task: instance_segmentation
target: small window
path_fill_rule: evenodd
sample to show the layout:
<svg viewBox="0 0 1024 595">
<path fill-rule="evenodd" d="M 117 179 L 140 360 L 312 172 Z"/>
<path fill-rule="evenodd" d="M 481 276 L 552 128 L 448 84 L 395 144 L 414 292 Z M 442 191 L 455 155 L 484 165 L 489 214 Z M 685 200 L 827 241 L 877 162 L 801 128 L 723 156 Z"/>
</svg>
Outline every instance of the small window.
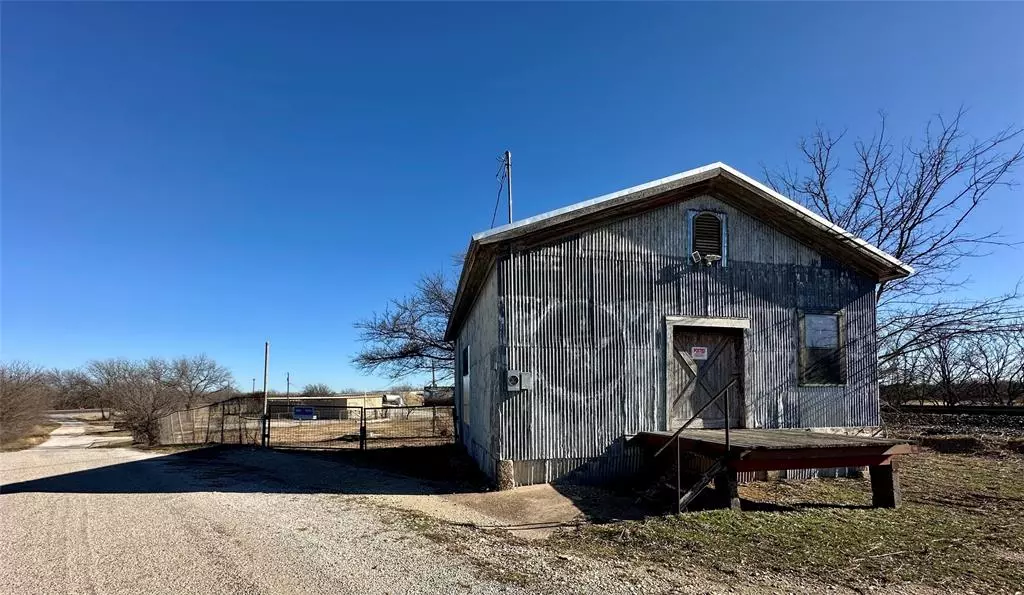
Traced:
<svg viewBox="0 0 1024 595">
<path fill-rule="evenodd" d="M 845 385 L 845 363 L 840 314 L 802 314 L 800 320 L 799 385 Z"/>
<path fill-rule="evenodd" d="M 726 262 L 726 232 L 725 215 L 709 211 L 690 211 L 690 251 L 694 258 L 696 263 L 715 266 L 724 266 Z"/>
<path fill-rule="evenodd" d="M 471 385 L 469 355 L 469 346 L 465 346 L 462 350 L 460 354 L 459 362 L 461 378 L 461 408 L 459 412 L 461 423 L 467 427 L 471 425 L 471 417 L 470 412 L 471 406 L 470 393 Z"/>
</svg>

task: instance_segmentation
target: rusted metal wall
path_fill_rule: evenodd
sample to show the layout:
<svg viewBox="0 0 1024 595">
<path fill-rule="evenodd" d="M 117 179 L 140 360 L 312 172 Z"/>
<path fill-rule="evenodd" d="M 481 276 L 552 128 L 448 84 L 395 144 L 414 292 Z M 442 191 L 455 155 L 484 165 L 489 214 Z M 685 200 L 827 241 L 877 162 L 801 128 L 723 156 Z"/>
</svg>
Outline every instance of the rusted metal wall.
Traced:
<svg viewBox="0 0 1024 595">
<path fill-rule="evenodd" d="M 503 386 L 501 376 L 506 356 L 506 350 L 500 339 L 501 320 L 499 308 L 497 269 L 492 268 L 456 340 L 456 360 L 461 363 L 462 348 L 470 346 L 470 373 L 468 403 L 468 412 L 464 410 L 462 364 L 457 364 L 455 384 L 455 398 L 460 427 L 460 439 L 483 471 L 493 478 L 494 470 L 495 449 L 492 442 L 498 438 L 494 430 L 496 426 L 493 418 L 495 401 Z"/>
<path fill-rule="evenodd" d="M 498 263 L 509 367 L 534 373 L 534 390 L 499 395 L 496 405 L 500 437 L 495 443 L 498 458 L 513 460 L 516 483 L 546 482 L 574 472 L 590 477 L 607 474 L 635 464 L 635 455 L 623 446 L 623 437 L 644 430 L 666 429 L 665 316 L 737 317 L 751 320 L 745 335 L 745 423 L 751 428 L 877 425 L 873 281 L 835 263 L 769 226 L 711 197 L 700 197 L 596 228 L 548 246 L 512 253 Z M 802 308 L 843 309 L 847 350 L 847 385 L 832 387 L 797 387 L 797 311 Z M 713 209 L 727 216 L 728 266 L 720 268 L 697 268 L 690 264 L 686 220 L 688 209 Z"/>
</svg>

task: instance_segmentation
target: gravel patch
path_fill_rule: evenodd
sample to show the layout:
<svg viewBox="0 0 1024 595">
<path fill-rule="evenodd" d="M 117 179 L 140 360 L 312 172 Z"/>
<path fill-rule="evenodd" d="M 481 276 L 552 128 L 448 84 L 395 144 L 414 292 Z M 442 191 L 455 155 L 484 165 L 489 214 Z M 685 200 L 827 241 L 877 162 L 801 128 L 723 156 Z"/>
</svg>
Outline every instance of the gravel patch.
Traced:
<svg viewBox="0 0 1024 595">
<path fill-rule="evenodd" d="M 145 452 L 127 448 L 91 448 L 75 439 L 77 429 L 70 420 L 67 433 L 59 434 L 43 447 L 0 455 L 0 515 L 5 529 L 0 533 L 0 594 L 45 593 L 211 593 L 215 594 L 310 593 L 724 593 L 736 589 L 751 593 L 812 592 L 817 587 L 774 576 L 736 577 L 689 568 L 667 569 L 625 560 L 611 562 L 567 554 L 547 542 L 528 542 L 500 529 L 486 530 L 464 523 L 466 512 L 433 483 L 333 460 L 254 448 L 226 447 L 167 453 Z M 479 525 L 495 519 L 477 512 Z"/>
</svg>

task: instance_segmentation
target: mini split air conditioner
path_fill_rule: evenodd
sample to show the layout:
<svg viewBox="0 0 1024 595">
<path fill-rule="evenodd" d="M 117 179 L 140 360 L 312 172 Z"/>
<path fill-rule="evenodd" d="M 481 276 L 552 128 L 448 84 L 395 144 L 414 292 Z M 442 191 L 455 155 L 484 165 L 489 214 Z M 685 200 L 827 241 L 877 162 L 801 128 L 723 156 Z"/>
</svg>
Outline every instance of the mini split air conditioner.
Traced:
<svg viewBox="0 0 1024 595">
<path fill-rule="evenodd" d="M 532 373 L 515 370 L 508 370 L 506 373 L 506 388 L 508 392 L 516 392 L 532 389 Z"/>
</svg>

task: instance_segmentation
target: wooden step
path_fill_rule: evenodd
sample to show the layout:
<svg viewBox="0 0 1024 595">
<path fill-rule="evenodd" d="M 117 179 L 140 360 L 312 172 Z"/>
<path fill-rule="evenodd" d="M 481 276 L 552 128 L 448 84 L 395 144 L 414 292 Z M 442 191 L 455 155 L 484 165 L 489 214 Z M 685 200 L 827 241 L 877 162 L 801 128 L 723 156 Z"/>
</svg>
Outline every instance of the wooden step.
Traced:
<svg viewBox="0 0 1024 595">
<path fill-rule="evenodd" d="M 713 481 L 714 477 L 724 469 L 726 461 L 725 457 L 715 461 L 686 492 L 682 494 L 678 501 L 677 512 L 683 512 L 692 501 Z"/>
</svg>

